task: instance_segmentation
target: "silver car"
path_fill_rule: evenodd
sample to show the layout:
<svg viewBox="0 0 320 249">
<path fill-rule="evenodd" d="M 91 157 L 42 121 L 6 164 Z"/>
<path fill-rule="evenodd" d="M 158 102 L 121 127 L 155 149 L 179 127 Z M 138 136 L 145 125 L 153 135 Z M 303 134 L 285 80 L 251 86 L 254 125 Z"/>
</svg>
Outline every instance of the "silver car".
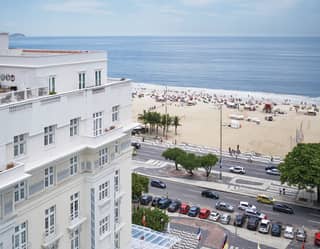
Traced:
<svg viewBox="0 0 320 249">
<path fill-rule="evenodd" d="M 209 216 L 208 219 L 214 221 L 218 221 L 220 217 L 220 214 L 218 212 L 214 211 L 212 211 Z"/>
<path fill-rule="evenodd" d="M 231 215 L 229 214 L 223 213 L 225 214 L 222 214 L 220 218 L 220 222 L 223 224 L 229 224 L 229 223 L 231 219 Z"/>
<path fill-rule="evenodd" d="M 296 240 L 305 242 L 306 240 L 307 235 L 305 230 L 304 227 L 299 227 L 298 229 L 297 227 L 296 234 Z"/>
</svg>

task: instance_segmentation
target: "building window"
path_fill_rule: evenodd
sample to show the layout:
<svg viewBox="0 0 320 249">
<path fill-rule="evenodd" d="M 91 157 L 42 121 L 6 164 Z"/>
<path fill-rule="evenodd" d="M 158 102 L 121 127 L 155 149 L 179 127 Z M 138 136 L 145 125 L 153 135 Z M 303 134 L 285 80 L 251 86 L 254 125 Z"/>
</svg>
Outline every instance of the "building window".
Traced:
<svg viewBox="0 0 320 249">
<path fill-rule="evenodd" d="M 74 156 L 70 158 L 70 175 L 75 175 L 77 173 L 78 165 L 78 156 Z"/>
<path fill-rule="evenodd" d="M 103 235 L 108 232 L 110 227 L 109 224 L 109 216 L 106 216 L 106 217 L 101 220 L 100 219 L 99 226 L 99 230 L 100 236 Z"/>
<path fill-rule="evenodd" d="M 70 196 L 70 219 L 73 220 L 79 217 L 79 192 L 76 193 Z"/>
<path fill-rule="evenodd" d="M 56 207 L 54 206 L 51 207 L 45 210 L 45 236 L 48 236 L 55 233 L 55 225 Z"/>
<path fill-rule="evenodd" d="M 44 128 L 44 144 L 45 146 L 51 144 L 55 143 L 54 142 L 55 132 L 55 126 L 53 125 L 49 126 Z"/>
<path fill-rule="evenodd" d="M 26 152 L 26 134 L 20 134 L 22 135 L 14 136 L 14 156 L 16 157 L 22 155 L 24 155 Z"/>
<path fill-rule="evenodd" d="M 23 223 L 17 226 L 16 225 L 14 229 L 13 242 L 13 249 L 26 249 L 27 247 L 27 226 L 26 222 L 23 222 Z"/>
<path fill-rule="evenodd" d="M 118 121 L 119 121 L 119 105 L 115 105 L 117 106 L 113 106 L 112 109 L 112 120 L 113 122 Z"/>
<path fill-rule="evenodd" d="M 54 170 L 53 166 L 46 168 L 45 171 L 45 187 L 48 187 L 53 186 L 54 182 Z"/>
<path fill-rule="evenodd" d="M 120 212 L 119 205 L 119 201 L 117 201 L 119 200 L 115 201 L 115 223 L 119 223 Z"/>
<path fill-rule="evenodd" d="M 102 133 L 102 118 L 103 114 L 102 112 L 98 112 L 93 114 L 93 135 L 96 136 L 101 135 Z"/>
<path fill-rule="evenodd" d="M 49 93 L 55 93 L 55 83 L 56 79 L 55 81 L 55 76 L 50 76 L 49 79 Z"/>
<path fill-rule="evenodd" d="M 108 149 L 106 148 L 102 148 L 104 149 L 99 150 L 99 166 L 102 166 L 108 162 Z"/>
<path fill-rule="evenodd" d="M 115 249 L 120 249 L 120 232 L 116 232 L 115 235 L 115 240 L 114 245 L 115 243 Z"/>
<path fill-rule="evenodd" d="M 78 74 L 79 78 L 79 89 L 81 89 L 85 88 L 85 72 L 82 72 Z"/>
<path fill-rule="evenodd" d="M 119 170 L 116 170 L 115 173 L 114 179 L 114 183 L 115 191 L 118 192 L 119 190 L 119 176 L 120 178 L 119 174 Z"/>
<path fill-rule="evenodd" d="M 114 149 L 115 153 L 119 153 L 119 143 L 117 140 L 115 143 Z"/>
<path fill-rule="evenodd" d="M 71 234 L 71 249 L 79 249 L 80 247 L 80 233 L 79 229 L 75 229 Z"/>
<path fill-rule="evenodd" d="M 25 199 L 25 182 L 20 182 L 19 184 L 15 185 L 14 190 L 14 198 L 15 202 L 18 202 Z"/>
<path fill-rule="evenodd" d="M 79 119 L 77 118 L 73 119 L 71 119 L 70 122 L 70 136 L 74 136 L 78 135 L 79 131 Z"/>
<path fill-rule="evenodd" d="M 109 195 L 109 181 L 104 182 L 103 184 L 99 185 L 99 200 L 102 200 L 108 197 Z"/>
<path fill-rule="evenodd" d="M 101 70 L 97 70 L 96 72 L 95 70 L 95 84 L 96 86 L 100 86 L 101 84 Z"/>
</svg>

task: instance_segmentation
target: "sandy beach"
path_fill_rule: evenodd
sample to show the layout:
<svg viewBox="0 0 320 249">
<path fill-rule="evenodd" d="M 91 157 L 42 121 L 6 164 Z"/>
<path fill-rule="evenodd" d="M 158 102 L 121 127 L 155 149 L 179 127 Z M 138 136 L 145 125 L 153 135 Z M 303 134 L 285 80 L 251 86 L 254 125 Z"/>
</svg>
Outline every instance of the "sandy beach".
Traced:
<svg viewBox="0 0 320 249">
<path fill-rule="evenodd" d="M 234 149 L 239 145 L 242 152 L 254 152 L 268 155 L 284 157 L 296 144 L 297 141 L 306 142 L 320 142 L 320 117 L 319 112 L 315 112 L 316 116 L 310 115 L 306 115 L 307 110 L 313 111 L 315 107 L 319 108 L 319 99 L 313 99 L 301 96 L 294 96 L 262 93 L 242 92 L 207 89 L 168 87 L 167 96 L 168 96 L 167 107 L 167 111 L 170 116 L 179 116 L 181 125 L 178 129 L 178 134 L 174 135 L 174 127 L 170 127 L 168 135 L 168 140 L 172 142 L 196 144 L 218 148 L 220 143 L 220 103 L 224 103 L 222 109 L 222 116 L 223 150 Z M 165 87 L 154 85 L 138 83 L 133 83 L 133 90 L 134 95 L 133 102 L 133 120 L 136 121 L 139 114 L 150 108 L 155 107 L 152 111 L 165 113 L 165 108 L 164 97 Z M 267 114 L 263 110 L 266 103 L 271 103 L 273 110 L 280 111 L 275 114 Z M 242 126 L 239 128 L 230 128 L 231 123 Z M 273 121 L 268 121 L 264 119 L 272 115 Z M 235 102 L 239 104 L 237 108 L 232 107 Z M 300 107 L 296 110 L 296 106 Z"/>
</svg>

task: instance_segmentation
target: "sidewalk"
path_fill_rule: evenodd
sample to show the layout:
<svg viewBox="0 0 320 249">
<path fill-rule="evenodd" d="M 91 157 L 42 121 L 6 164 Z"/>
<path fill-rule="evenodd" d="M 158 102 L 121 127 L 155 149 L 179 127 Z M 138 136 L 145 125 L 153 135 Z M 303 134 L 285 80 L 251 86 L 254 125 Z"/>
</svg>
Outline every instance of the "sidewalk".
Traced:
<svg viewBox="0 0 320 249">
<path fill-rule="evenodd" d="M 233 174 L 234 173 L 223 172 L 223 179 L 219 180 L 219 171 L 212 171 L 212 174 L 208 180 L 201 171 L 195 171 L 193 176 L 191 177 L 186 174 L 184 170 L 176 171 L 173 166 L 174 163 L 168 162 L 161 167 L 150 165 L 144 162 L 133 160 L 133 166 L 132 170 L 138 172 L 143 175 L 154 177 L 168 181 L 172 181 L 210 189 L 216 189 L 220 191 L 235 193 L 247 196 L 255 197 L 259 194 L 265 194 L 273 197 L 279 201 L 300 206 L 319 209 L 319 206 L 317 206 L 306 197 L 310 197 L 310 193 L 305 193 L 305 191 L 299 191 L 296 187 L 292 187 L 285 185 L 281 185 L 280 181 L 271 181 L 265 179 Z M 279 189 L 286 188 L 286 195 L 279 195 Z M 309 201 L 304 202 L 298 200 L 302 196 Z"/>
</svg>

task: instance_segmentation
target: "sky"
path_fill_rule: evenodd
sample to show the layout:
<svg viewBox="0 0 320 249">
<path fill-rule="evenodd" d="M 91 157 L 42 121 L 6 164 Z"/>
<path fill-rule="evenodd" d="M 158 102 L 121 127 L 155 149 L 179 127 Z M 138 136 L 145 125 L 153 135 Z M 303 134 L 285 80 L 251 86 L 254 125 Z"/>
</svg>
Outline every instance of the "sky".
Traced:
<svg viewBox="0 0 320 249">
<path fill-rule="evenodd" d="M 320 36 L 320 0 L 0 0 L 0 32 L 21 33 L 30 36 L 96 36 L 119 35 L 130 36 L 134 35 L 165 36 L 287 36 Z"/>
</svg>

